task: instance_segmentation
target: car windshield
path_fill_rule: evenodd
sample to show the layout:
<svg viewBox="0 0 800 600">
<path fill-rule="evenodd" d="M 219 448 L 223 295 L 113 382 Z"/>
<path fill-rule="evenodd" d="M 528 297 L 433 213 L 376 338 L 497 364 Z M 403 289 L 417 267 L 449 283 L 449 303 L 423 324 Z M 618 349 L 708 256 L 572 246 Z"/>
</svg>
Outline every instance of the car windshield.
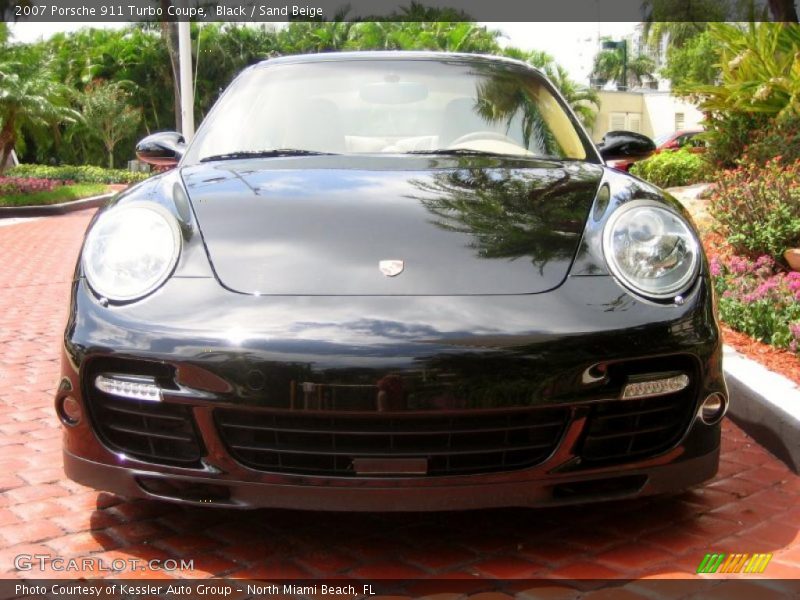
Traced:
<svg viewBox="0 0 800 600">
<path fill-rule="evenodd" d="M 586 146 L 572 119 L 536 72 L 511 64 L 488 61 L 388 59 L 340 60 L 265 65 L 245 72 L 232 85 L 206 119 L 187 152 L 184 164 L 213 160 L 314 153 L 341 154 L 467 153 L 546 157 L 560 159 L 586 159 Z"/>
<path fill-rule="evenodd" d="M 663 134 L 655 138 L 654 142 L 656 146 L 659 146 L 663 144 L 669 140 L 675 135 L 672 132 L 670 133 Z"/>
</svg>

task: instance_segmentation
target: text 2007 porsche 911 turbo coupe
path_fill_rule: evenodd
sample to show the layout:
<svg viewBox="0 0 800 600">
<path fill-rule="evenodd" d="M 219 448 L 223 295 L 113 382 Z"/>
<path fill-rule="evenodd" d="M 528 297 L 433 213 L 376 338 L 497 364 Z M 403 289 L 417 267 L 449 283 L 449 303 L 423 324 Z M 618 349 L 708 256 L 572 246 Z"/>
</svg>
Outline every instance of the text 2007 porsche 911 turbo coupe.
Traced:
<svg viewBox="0 0 800 600">
<path fill-rule="evenodd" d="M 74 481 L 123 495 L 229 507 L 281 507 L 334 510 L 431 510 L 550 505 L 622 498 L 677 490 L 711 479 L 718 467 L 721 424 L 728 402 L 707 265 L 694 228 L 680 204 L 659 189 L 604 165 L 604 159 L 625 157 L 625 146 L 595 148 L 563 98 L 537 69 L 508 59 L 443 53 L 347 53 L 278 58 L 250 67 L 234 80 L 187 146 L 178 133 L 154 133 L 136 147 L 141 159 L 174 168 L 118 195 L 90 224 L 75 273 L 55 409 L 64 425 L 64 470 Z"/>
</svg>

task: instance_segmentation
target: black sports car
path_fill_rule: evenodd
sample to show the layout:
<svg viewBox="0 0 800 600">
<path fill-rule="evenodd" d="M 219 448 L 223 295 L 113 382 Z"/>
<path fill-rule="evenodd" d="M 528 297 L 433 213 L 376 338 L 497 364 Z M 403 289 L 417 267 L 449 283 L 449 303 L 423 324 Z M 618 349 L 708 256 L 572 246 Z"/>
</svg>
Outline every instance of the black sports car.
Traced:
<svg viewBox="0 0 800 600">
<path fill-rule="evenodd" d="M 625 147 L 604 146 L 602 158 L 564 100 L 540 72 L 520 62 L 483 56 L 427 53 L 350 53 L 279 58 L 249 68 L 234 81 L 187 146 L 176 132 L 151 135 L 136 148 L 141 159 L 176 168 L 125 191 L 96 216 L 88 230 L 75 275 L 55 409 L 63 422 L 65 472 L 77 482 L 129 496 L 236 507 L 266 506 L 338 510 L 430 510 L 574 503 L 672 491 L 705 481 L 717 471 L 720 434 L 727 398 L 707 266 L 694 229 L 679 203 L 655 187 L 604 166 L 603 158 L 621 158 Z"/>
</svg>

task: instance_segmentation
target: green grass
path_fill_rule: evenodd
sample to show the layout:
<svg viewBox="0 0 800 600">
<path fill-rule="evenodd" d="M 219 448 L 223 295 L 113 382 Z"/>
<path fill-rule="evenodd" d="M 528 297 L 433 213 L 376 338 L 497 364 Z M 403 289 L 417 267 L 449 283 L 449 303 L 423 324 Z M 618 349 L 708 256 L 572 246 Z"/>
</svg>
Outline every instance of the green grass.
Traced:
<svg viewBox="0 0 800 600">
<path fill-rule="evenodd" d="M 25 194 L 20 194 L 0 195 L 0 207 L 5 207 L 34 206 L 55 204 L 96 196 L 105 193 L 108 189 L 106 184 L 88 184 L 84 183 L 70 185 L 60 186 L 50 191 Z"/>
</svg>

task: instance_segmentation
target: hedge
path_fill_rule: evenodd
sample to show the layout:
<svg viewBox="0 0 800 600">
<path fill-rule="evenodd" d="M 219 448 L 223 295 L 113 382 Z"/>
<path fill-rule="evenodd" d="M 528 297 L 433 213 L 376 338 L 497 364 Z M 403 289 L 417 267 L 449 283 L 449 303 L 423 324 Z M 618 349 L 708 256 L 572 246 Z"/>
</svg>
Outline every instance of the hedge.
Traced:
<svg viewBox="0 0 800 600">
<path fill-rule="evenodd" d="M 136 183 L 150 177 L 150 173 L 135 172 L 122 169 L 110 169 L 94 166 L 75 166 L 71 165 L 53 166 L 30 164 L 22 164 L 7 170 L 6 175 L 12 177 L 22 177 L 50 179 L 80 183 L 99 183 L 103 184 L 124 183 Z"/>
</svg>

